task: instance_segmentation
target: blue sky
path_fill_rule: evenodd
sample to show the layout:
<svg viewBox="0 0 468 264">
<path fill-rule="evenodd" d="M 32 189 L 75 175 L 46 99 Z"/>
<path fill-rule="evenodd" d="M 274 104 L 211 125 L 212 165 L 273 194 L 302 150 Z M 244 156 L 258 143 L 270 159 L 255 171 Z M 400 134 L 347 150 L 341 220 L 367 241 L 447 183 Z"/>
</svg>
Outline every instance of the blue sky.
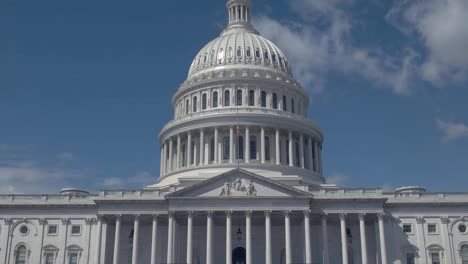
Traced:
<svg viewBox="0 0 468 264">
<path fill-rule="evenodd" d="M 189 65 L 199 49 L 220 33 L 226 23 L 225 0 L 191 1 L 110 0 L 90 1 L 23 1 L 5 0 L 0 2 L 0 193 L 58 192 L 62 187 L 72 186 L 94 191 L 107 188 L 140 188 L 157 180 L 159 169 L 158 130 L 172 118 L 171 97 L 186 77 Z M 365 1 L 349 0 L 254 0 L 255 25 L 260 32 L 279 45 L 289 58 L 296 76 L 311 96 L 310 117 L 318 122 L 325 134 L 324 155 L 325 175 L 333 182 L 352 187 L 382 187 L 389 189 L 404 185 L 422 185 L 433 191 L 468 191 L 468 25 L 464 16 L 468 11 L 468 2 L 461 0 L 369 0 Z"/>
</svg>

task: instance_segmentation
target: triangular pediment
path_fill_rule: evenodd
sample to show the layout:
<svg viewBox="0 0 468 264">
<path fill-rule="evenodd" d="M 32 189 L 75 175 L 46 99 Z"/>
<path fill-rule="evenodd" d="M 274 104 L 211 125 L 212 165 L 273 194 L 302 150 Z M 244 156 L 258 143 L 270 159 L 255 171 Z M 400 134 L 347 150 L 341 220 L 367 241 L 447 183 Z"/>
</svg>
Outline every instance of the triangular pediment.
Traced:
<svg viewBox="0 0 468 264">
<path fill-rule="evenodd" d="M 308 193 L 261 176 L 242 169 L 234 169 L 234 170 L 227 172 L 178 191 L 172 193 L 166 196 L 168 198 L 204 198 L 209 197 L 232 198 L 274 197 L 308 197 L 312 196 Z"/>
</svg>

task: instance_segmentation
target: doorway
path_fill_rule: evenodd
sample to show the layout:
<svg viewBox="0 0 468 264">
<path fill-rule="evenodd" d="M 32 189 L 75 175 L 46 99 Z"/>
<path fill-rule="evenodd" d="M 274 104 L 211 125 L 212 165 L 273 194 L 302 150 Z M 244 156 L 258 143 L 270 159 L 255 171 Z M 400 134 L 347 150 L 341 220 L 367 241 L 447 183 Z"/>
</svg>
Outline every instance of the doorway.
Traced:
<svg viewBox="0 0 468 264">
<path fill-rule="evenodd" d="M 241 247 L 238 247 L 234 249 L 232 255 L 232 264 L 245 264 L 246 262 L 246 252 L 245 248 Z"/>
</svg>

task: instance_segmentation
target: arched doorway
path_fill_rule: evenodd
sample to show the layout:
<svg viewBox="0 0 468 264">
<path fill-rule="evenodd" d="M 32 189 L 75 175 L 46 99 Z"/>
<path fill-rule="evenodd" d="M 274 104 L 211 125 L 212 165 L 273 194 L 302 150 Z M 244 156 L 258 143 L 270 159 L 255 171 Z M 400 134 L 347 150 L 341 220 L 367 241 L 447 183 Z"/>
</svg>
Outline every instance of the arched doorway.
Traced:
<svg viewBox="0 0 468 264">
<path fill-rule="evenodd" d="M 246 252 L 245 248 L 241 247 L 238 247 L 234 249 L 232 255 L 232 264 L 245 264 L 246 262 Z"/>
</svg>

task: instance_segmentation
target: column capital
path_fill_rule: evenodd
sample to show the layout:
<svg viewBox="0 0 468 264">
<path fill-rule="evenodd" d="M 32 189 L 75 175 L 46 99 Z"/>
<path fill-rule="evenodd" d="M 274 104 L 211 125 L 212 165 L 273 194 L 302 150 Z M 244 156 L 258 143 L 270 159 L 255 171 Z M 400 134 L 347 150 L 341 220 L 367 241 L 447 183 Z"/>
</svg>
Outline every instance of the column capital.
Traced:
<svg viewBox="0 0 468 264">
<path fill-rule="evenodd" d="M 425 217 L 416 217 L 416 220 L 418 224 L 424 224 L 426 222 L 424 218 Z"/>
<path fill-rule="evenodd" d="M 210 211 L 206 211 L 207 216 L 213 216 L 214 215 L 214 211 L 212 210 L 208 210 Z"/>
<path fill-rule="evenodd" d="M 193 217 L 195 213 L 194 211 L 190 210 L 188 211 L 187 212 L 187 216 L 189 217 Z"/>
<path fill-rule="evenodd" d="M 340 220 L 342 221 L 346 220 L 346 213 L 340 213 L 339 216 Z"/>
<path fill-rule="evenodd" d="M 5 218 L 3 219 L 5 224 L 6 225 L 10 225 L 14 222 L 13 221 L 11 218 Z"/>
<path fill-rule="evenodd" d="M 134 220 L 138 220 L 139 221 L 141 217 L 141 214 L 135 214 L 133 215 L 134 219 Z"/>
<path fill-rule="evenodd" d="M 88 225 L 93 225 L 96 221 L 96 219 L 94 218 L 86 218 L 85 220 L 85 224 Z"/>
<path fill-rule="evenodd" d="M 265 212 L 264 210 L 265 217 L 271 217 L 272 211 L 270 210 L 266 210 Z"/>
<path fill-rule="evenodd" d="M 121 220 L 122 218 L 122 214 L 118 214 L 114 215 L 114 216 L 116 220 L 117 222 L 117 220 Z"/>
<path fill-rule="evenodd" d="M 153 221 L 156 220 L 157 221 L 159 217 L 159 214 L 154 214 L 152 215 Z"/>
<path fill-rule="evenodd" d="M 442 223 L 445 224 L 449 224 L 451 222 L 449 218 L 450 217 L 444 216 L 442 216 L 441 219 Z"/>
<path fill-rule="evenodd" d="M 385 219 L 385 214 L 383 213 L 378 213 L 377 215 L 377 219 L 380 221 L 384 221 Z"/>
<path fill-rule="evenodd" d="M 311 211 L 312 210 L 304 210 L 303 213 L 305 217 L 310 217 Z"/>
<path fill-rule="evenodd" d="M 61 221 L 63 225 L 70 224 L 70 222 L 69 218 L 62 218 Z"/>
<path fill-rule="evenodd" d="M 174 211 L 168 211 L 168 217 L 172 217 L 170 218 L 174 217 L 175 213 Z"/>
<path fill-rule="evenodd" d="M 326 220 L 328 216 L 328 214 L 324 212 L 323 211 L 320 215 L 320 216 L 322 220 Z"/>
<path fill-rule="evenodd" d="M 289 217 L 291 213 L 291 211 L 289 210 L 284 210 L 283 213 L 285 217 Z"/>
<path fill-rule="evenodd" d="M 39 224 L 42 225 L 46 225 L 47 224 L 47 220 L 44 218 L 40 218 L 39 220 Z"/>
<path fill-rule="evenodd" d="M 359 213 L 358 216 L 360 221 L 364 221 L 366 216 L 366 213 Z"/>
<path fill-rule="evenodd" d="M 245 213 L 245 215 L 250 217 L 252 214 L 252 210 L 246 210 Z"/>
<path fill-rule="evenodd" d="M 233 213 L 233 211 L 231 210 L 226 210 L 225 212 L 226 216 L 231 217 Z"/>
</svg>

